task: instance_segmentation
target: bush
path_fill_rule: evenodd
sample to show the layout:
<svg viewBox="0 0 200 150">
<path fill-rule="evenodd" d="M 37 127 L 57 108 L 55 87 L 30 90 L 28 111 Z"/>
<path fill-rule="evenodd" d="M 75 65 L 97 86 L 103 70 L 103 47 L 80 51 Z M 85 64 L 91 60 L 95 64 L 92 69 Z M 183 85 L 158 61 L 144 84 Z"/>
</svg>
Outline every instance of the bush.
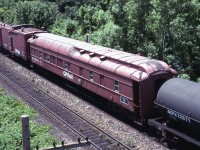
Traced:
<svg viewBox="0 0 200 150">
<path fill-rule="evenodd" d="M 31 150 L 32 148 L 33 150 L 36 145 L 40 145 L 41 147 L 50 146 L 53 141 L 55 141 L 55 140 L 50 134 L 49 136 L 50 126 L 38 125 L 34 122 L 34 118 L 38 115 L 37 114 L 34 110 L 30 108 L 25 104 L 18 100 L 14 97 L 12 96 L 8 96 L 4 95 L 4 91 L 1 87 L 0 90 L 0 121 L 1 119 L 0 126 L 0 149 L 5 150 L 17 149 L 22 149 L 21 121 L 21 115 L 25 114 L 29 115 L 30 121 L 31 142 Z"/>
</svg>

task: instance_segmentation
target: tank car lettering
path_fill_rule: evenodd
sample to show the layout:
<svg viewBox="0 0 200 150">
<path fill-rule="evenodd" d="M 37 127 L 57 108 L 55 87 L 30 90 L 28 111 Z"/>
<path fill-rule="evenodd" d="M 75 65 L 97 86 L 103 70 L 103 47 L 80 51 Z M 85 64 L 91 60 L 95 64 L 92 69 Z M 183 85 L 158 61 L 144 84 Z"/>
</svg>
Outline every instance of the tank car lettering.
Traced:
<svg viewBox="0 0 200 150">
<path fill-rule="evenodd" d="M 70 72 L 65 70 L 64 72 L 63 70 L 63 74 L 65 78 L 66 77 L 72 80 L 73 80 L 73 74 Z"/>
<path fill-rule="evenodd" d="M 176 112 L 168 109 L 167 112 L 168 114 L 179 119 L 184 121 L 190 123 L 190 118 L 182 114 Z"/>
<path fill-rule="evenodd" d="M 128 99 L 126 97 L 122 96 L 120 96 L 120 102 L 124 103 L 128 105 Z"/>
</svg>

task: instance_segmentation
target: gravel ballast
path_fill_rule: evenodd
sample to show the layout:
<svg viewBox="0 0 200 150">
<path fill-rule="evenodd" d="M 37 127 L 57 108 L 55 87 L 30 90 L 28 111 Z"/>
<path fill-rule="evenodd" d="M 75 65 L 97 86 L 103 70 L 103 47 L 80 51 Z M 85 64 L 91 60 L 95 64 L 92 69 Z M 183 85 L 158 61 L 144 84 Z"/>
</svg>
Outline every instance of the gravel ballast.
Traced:
<svg viewBox="0 0 200 150">
<path fill-rule="evenodd" d="M 167 148 L 157 142 L 147 135 L 120 121 L 113 117 L 83 100 L 73 95 L 69 92 L 63 89 L 47 80 L 42 77 L 23 67 L 15 62 L 9 58 L 4 58 L 0 55 L 0 59 L 4 59 L 4 62 L 6 66 L 19 73 L 20 73 L 21 76 L 25 77 L 32 82 L 45 91 L 50 95 L 55 98 L 74 111 L 79 113 L 82 116 L 91 121 L 100 128 L 116 137 L 130 146 L 135 146 L 136 149 L 143 150 L 150 150 L 148 149 L 157 150 L 162 150 L 167 149 Z M 52 134 L 56 136 L 59 140 L 63 140 L 74 141 L 74 139 L 70 139 L 70 138 L 66 133 L 62 133 L 57 127 L 53 127 Z M 51 124 L 50 120 L 46 120 L 42 115 L 36 120 L 40 123 Z"/>
</svg>

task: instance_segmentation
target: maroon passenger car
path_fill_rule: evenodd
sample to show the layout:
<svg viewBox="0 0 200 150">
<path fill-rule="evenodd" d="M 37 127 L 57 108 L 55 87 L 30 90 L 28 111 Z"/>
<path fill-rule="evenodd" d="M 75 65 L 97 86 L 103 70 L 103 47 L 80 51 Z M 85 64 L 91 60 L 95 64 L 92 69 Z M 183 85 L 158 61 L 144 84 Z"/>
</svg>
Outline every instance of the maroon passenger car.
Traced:
<svg viewBox="0 0 200 150">
<path fill-rule="evenodd" d="M 135 122 L 142 122 L 152 115 L 154 108 L 154 102 L 157 92 L 160 87 L 167 79 L 172 78 L 175 73 L 166 63 L 156 60 L 116 50 L 79 41 L 63 37 L 48 33 L 40 33 L 31 38 L 27 41 L 30 45 L 31 57 L 32 62 L 69 80 L 93 92 L 106 98 L 114 103 L 119 105 L 133 112 L 135 117 Z"/>
</svg>

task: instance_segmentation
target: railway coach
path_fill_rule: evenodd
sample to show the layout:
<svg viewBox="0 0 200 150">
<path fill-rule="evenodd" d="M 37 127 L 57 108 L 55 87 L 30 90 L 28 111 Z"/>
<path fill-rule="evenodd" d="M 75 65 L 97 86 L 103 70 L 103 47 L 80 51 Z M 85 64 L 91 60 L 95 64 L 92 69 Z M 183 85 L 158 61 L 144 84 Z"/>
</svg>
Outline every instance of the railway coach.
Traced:
<svg viewBox="0 0 200 150">
<path fill-rule="evenodd" d="M 154 112 L 154 101 L 161 85 L 167 80 L 173 77 L 177 73 L 164 62 L 132 54 L 125 52 L 119 51 L 101 46 L 94 45 L 76 40 L 63 37 L 49 33 L 36 33 L 28 41 L 30 48 L 30 55 L 32 63 L 48 70 L 81 86 L 97 94 L 130 111 L 132 116 L 134 113 L 134 121 L 140 124 L 144 123 Z"/>
</svg>

